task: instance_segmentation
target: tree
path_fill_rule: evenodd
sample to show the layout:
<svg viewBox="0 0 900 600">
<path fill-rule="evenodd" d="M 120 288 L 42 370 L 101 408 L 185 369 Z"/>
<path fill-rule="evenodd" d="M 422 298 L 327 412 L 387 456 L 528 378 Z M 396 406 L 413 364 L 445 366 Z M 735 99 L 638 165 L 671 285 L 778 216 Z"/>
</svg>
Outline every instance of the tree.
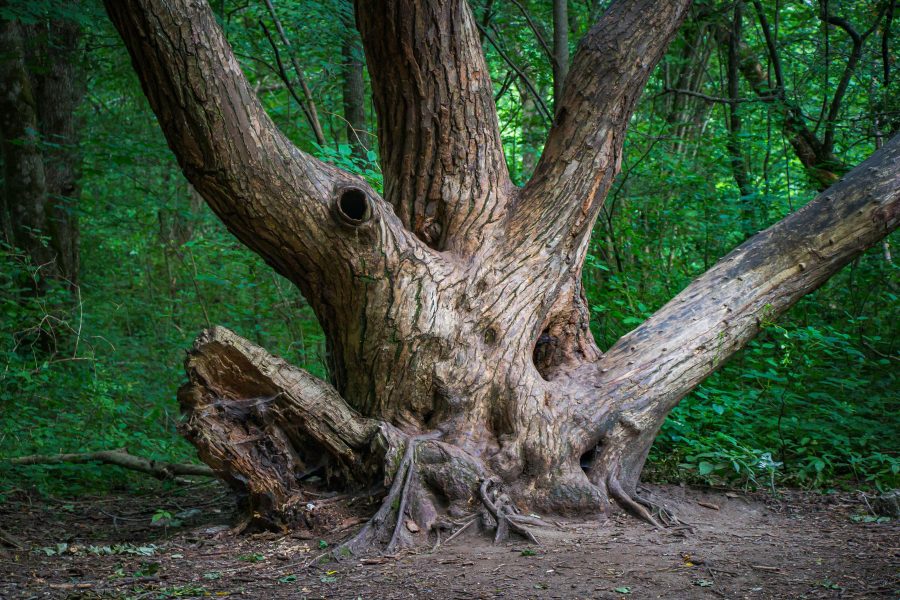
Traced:
<svg viewBox="0 0 900 600">
<path fill-rule="evenodd" d="M 5 92 L 0 99 L 0 130 L 2 134 L 3 178 L 3 202 L 0 206 L 0 221 L 6 242 L 26 252 L 34 265 L 41 267 L 38 287 L 43 288 L 48 279 L 59 279 L 74 287 L 78 280 L 78 237 L 77 202 L 79 197 L 80 155 L 77 149 L 78 129 L 75 112 L 84 93 L 84 86 L 79 72 L 77 56 L 79 23 L 65 18 L 43 19 L 26 26 L 14 20 L 0 20 L 0 74 Z"/>
<path fill-rule="evenodd" d="M 207 464 L 244 496 L 253 519 L 267 526 L 290 526 L 302 519 L 302 476 L 321 469 L 331 485 L 369 487 L 382 476 L 391 486 L 382 508 L 348 547 L 354 551 L 380 540 L 391 548 L 409 541 L 408 518 L 426 532 L 447 525 L 441 514 L 468 512 L 478 503 L 501 538 L 512 529 L 526 536 L 533 519 L 517 513 L 517 508 L 560 513 L 609 512 L 610 499 L 649 522 L 657 522 L 635 490 L 648 450 L 662 421 L 679 400 L 752 338 L 760 329 L 897 226 L 900 215 L 900 139 L 896 138 L 814 201 L 737 248 L 636 329 L 603 353 L 591 336 L 580 276 L 591 229 L 620 165 L 625 128 L 644 85 L 686 13 L 689 1 L 618 0 L 586 35 L 575 55 L 543 154 L 530 181 L 521 189 L 510 183 L 502 151 L 492 93 L 472 11 L 464 0 L 391 0 L 356 3 L 356 17 L 370 71 L 384 181 L 383 196 L 357 177 L 318 161 L 290 145 L 258 104 L 207 4 L 196 0 L 107 0 L 106 9 L 125 42 L 152 108 L 186 176 L 235 235 L 299 288 L 313 307 L 327 338 L 331 383 L 317 379 L 221 327 L 200 335 L 186 362 L 189 381 L 178 394 L 187 419 L 183 430 Z"/>
</svg>

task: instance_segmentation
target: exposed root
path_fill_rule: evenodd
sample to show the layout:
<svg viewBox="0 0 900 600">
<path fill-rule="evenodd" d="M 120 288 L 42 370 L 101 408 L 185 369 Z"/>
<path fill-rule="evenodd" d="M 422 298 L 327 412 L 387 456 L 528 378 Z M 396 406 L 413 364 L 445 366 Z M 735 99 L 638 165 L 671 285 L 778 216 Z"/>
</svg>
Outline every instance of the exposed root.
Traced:
<svg viewBox="0 0 900 600">
<path fill-rule="evenodd" d="M 675 514 L 662 504 L 653 501 L 636 494 L 633 497 L 635 501 L 639 503 L 651 511 L 654 516 L 667 528 L 675 530 L 682 530 L 693 531 L 693 526 L 681 520 Z"/>
<path fill-rule="evenodd" d="M 607 477 L 606 483 L 608 492 L 619 505 L 633 515 L 659 529 L 663 528 L 650 511 L 645 504 L 629 495 L 622 487 L 615 475 L 611 474 Z"/>
<path fill-rule="evenodd" d="M 407 441 L 407 447 L 387 495 L 378 511 L 354 537 L 340 545 L 332 554 L 338 559 L 353 555 L 359 555 L 372 549 L 391 532 L 390 539 L 385 549 L 386 554 L 392 554 L 397 550 L 403 539 L 404 517 L 408 509 L 411 497 L 419 482 L 415 461 L 415 453 L 418 446 L 422 441 L 434 439 L 440 434 L 436 432 L 411 438 Z M 391 529 L 393 515 L 393 528 Z"/>
<path fill-rule="evenodd" d="M 478 492 L 485 507 L 496 522 L 495 544 L 506 541 L 509 536 L 509 531 L 513 531 L 534 543 L 539 544 L 538 538 L 524 525 L 529 524 L 535 525 L 544 524 L 540 519 L 519 515 L 517 510 L 507 495 L 499 491 L 499 481 L 495 478 L 486 478 L 481 484 Z"/>
</svg>

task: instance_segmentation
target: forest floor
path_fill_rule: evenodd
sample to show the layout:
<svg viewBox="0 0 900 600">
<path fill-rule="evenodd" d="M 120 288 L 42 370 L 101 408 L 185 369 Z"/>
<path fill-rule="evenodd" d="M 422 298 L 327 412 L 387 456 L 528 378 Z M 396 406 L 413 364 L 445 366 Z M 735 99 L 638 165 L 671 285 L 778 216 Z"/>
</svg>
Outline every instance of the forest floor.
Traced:
<svg viewBox="0 0 900 600">
<path fill-rule="evenodd" d="M 125 494 L 68 501 L 9 494 L 0 509 L 0 569 L 0 598 L 135 598 L 216 597 L 283 598 L 428 598 L 451 599 L 482 598 L 900 598 L 900 524 L 868 522 L 860 495 L 782 492 L 777 498 L 763 493 L 750 494 L 677 486 L 651 486 L 648 490 L 694 529 L 657 531 L 624 515 L 600 521 L 556 520 L 555 527 L 539 530 L 540 546 L 520 541 L 496 546 L 473 526 L 444 546 L 386 557 L 350 558 L 338 563 L 314 559 L 354 531 L 377 504 L 377 498 L 322 503 L 312 512 L 315 529 L 285 536 L 269 533 L 236 535 L 230 531 L 234 516 L 227 493 L 218 484 L 208 483 L 144 495 Z M 23 547 L 11 548 L 11 538 Z"/>
</svg>

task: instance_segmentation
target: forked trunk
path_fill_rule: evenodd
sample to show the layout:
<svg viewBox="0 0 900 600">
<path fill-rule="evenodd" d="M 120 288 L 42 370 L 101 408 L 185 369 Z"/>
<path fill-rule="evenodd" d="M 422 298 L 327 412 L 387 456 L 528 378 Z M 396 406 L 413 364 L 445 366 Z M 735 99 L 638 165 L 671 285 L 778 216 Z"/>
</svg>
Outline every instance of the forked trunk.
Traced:
<svg viewBox="0 0 900 600">
<path fill-rule="evenodd" d="M 379 541 L 392 550 L 422 532 L 452 527 L 452 518 L 478 513 L 500 540 L 511 531 L 530 537 L 529 527 L 541 523 L 523 512 L 606 513 L 610 498 L 650 522 L 655 518 L 634 495 L 640 472 L 658 427 L 677 402 L 755 334 L 761 322 L 779 314 L 896 226 L 900 209 L 900 140 L 893 141 L 833 189 L 791 217 L 745 243 L 604 354 L 591 337 L 580 275 L 592 226 L 620 164 L 625 128 L 647 79 L 686 12 L 688 1 L 619 0 L 582 41 L 557 107 L 555 122 L 534 175 L 523 189 L 510 183 L 502 151 L 490 81 L 470 9 L 464 0 L 389 0 L 357 3 L 357 20 L 370 66 L 385 184 L 383 198 L 362 181 L 300 152 L 279 133 L 255 99 L 207 5 L 190 0 L 108 0 L 107 9 L 128 46 L 148 98 L 186 175 L 236 236 L 299 286 L 316 312 L 328 340 L 331 383 L 316 379 L 224 329 L 201 334 L 187 360 L 189 382 L 180 391 L 187 435 L 208 464 L 245 497 L 256 520 L 271 526 L 292 526 L 302 521 L 303 477 L 315 469 L 334 486 L 369 488 L 383 481 L 389 489 L 383 507 L 347 548 L 354 552 Z"/>
</svg>

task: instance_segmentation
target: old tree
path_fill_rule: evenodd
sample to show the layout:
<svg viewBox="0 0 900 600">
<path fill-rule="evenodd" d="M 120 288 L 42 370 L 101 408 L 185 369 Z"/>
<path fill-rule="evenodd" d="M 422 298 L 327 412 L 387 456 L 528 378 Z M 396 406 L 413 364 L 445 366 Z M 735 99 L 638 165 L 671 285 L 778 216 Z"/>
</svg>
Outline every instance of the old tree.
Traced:
<svg viewBox="0 0 900 600">
<path fill-rule="evenodd" d="M 202 332 L 186 360 L 189 382 L 179 391 L 187 435 L 205 461 L 240 494 L 252 518 L 264 526 L 288 527 L 299 523 L 306 501 L 300 476 L 324 467 L 329 485 L 352 489 L 389 488 L 381 509 L 349 546 L 354 551 L 373 544 L 403 545 L 426 532 L 452 526 L 449 517 L 479 514 L 501 539 L 510 531 L 530 536 L 531 512 L 607 514 L 613 504 L 654 523 L 653 509 L 635 492 L 655 432 L 678 401 L 754 336 L 763 322 L 775 318 L 896 227 L 900 218 L 900 139 L 896 138 L 805 207 L 742 244 L 636 329 L 607 349 L 598 348 L 589 329 L 581 275 L 592 227 L 621 163 L 624 133 L 640 93 L 685 15 L 690 1 L 617 0 L 585 37 L 573 60 L 535 176 L 521 189 L 508 179 L 488 70 L 472 13 L 465 0 L 388 0 L 356 2 L 356 14 L 372 84 L 384 183 L 381 196 L 362 180 L 299 151 L 278 131 L 255 97 L 205 0 L 106 0 L 107 10 L 127 46 L 154 112 L 186 176 L 233 234 L 299 287 L 317 315 L 327 338 L 330 382 L 319 380 L 221 327 Z M 419 528 L 394 526 L 412 520 Z"/>
</svg>

